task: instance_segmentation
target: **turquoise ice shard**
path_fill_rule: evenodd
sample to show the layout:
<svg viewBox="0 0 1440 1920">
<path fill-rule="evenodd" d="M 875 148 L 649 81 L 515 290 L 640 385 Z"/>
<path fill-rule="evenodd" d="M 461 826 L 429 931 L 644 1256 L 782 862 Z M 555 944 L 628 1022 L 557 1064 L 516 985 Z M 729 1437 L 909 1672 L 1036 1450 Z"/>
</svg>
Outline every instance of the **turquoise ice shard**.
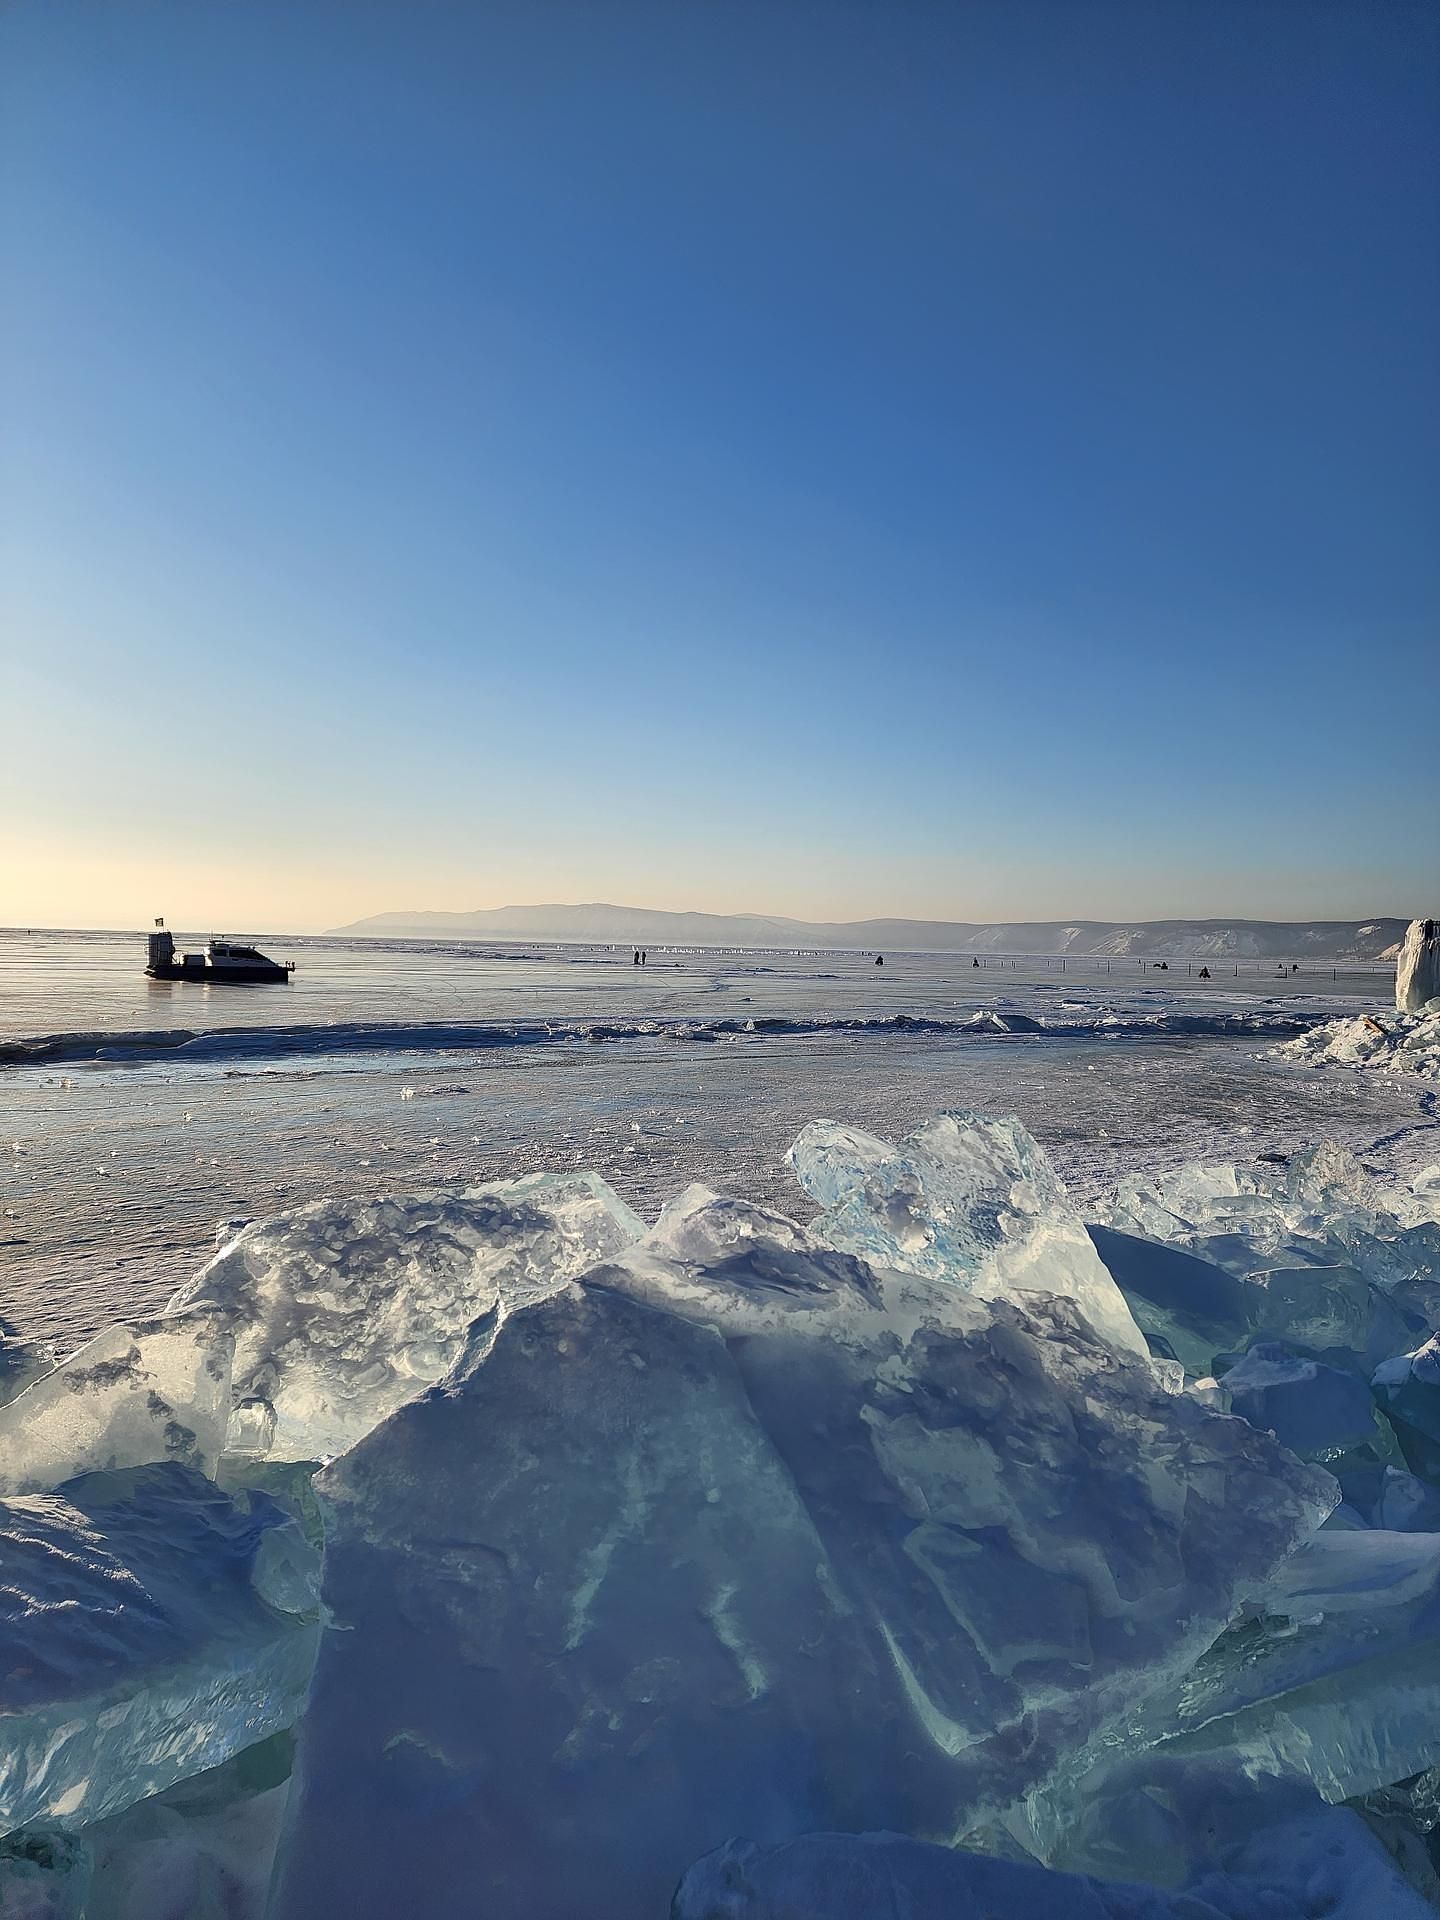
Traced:
<svg viewBox="0 0 1440 1920">
<path fill-rule="evenodd" d="M 47 1820 L 77 1827 L 103 1818 L 291 1724 L 299 1711 L 315 1649 L 314 1556 L 280 1508 L 263 1495 L 230 1497 L 189 1466 L 166 1464 L 82 1476 L 54 1491 L 0 1502 L 0 1818 L 0 1833 Z"/>
<path fill-rule="evenodd" d="M 593 1172 L 537 1176 L 464 1190 L 369 1200 L 323 1200 L 245 1226 L 171 1302 L 173 1308 L 203 1305 L 220 1316 L 235 1338 L 233 1451 L 283 1460 L 318 1459 L 341 1453 L 408 1399 L 442 1376 L 460 1355 L 469 1323 L 502 1299 L 515 1303 L 544 1293 L 628 1245 L 645 1230 L 637 1215 Z"/>
<path fill-rule="evenodd" d="M 1219 1384 L 1229 1393 L 1231 1410 L 1256 1426 L 1273 1431 L 1279 1440 L 1302 1458 L 1330 1463 L 1350 1449 L 1366 1447 L 1377 1460 L 1394 1451 L 1394 1441 L 1379 1420 L 1369 1386 L 1362 1376 L 1321 1363 L 1274 1343 L 1261 1342 L 1251 1348 L 1239 1363 L 1220 1376 Z"/>
<path fill-rule="evenodd" d="M 1434 1335 L 1411 1352 L 1400 1354 L 1382 1363 L 1372 1378 L 1372 1390 L 1394 1429 L 1410 1469 L 1433 1484 L 1440 1484 L 1440 1335 Z"/>
<path fill-rule="evenodd" d="M 212 1475 L 223 1445 L 229 1413 L 232 1337 L 212 1311 L 174 1312 L 109 1327 L 0 1408 L 0 1495 L 44 1491 L 86 1472 L 177 1461 Z"/>
<path fill-rule="evenodd" d="M 857 1129 L 824 1120 L 806 1126 L 786 1155 L 802 1187 L 822 1210 L 812 1230 L 830 1244 L 885 1267 L 959 1284 L 986 1298 L 1014 1298 L 1038 1290 L 1070 1299 L 1091 1325 L 1119 1351 L 1147 1357 L 1149 1349 L 1121 1291 L 1102 1262 L 1047 1156 L 1018 1120 L 957 1110 L 937 1115 L 895 1147 Z"/>
<path fill-rule="evenodd" d="M 1161 1389 L 1149 1364 L 1117 1354 L 1070 1298 L 1032 1289 L 993 1302 L 952 1283 L 874 1267 L 773 1214 L 691 1189 L 643 1240 L 555 1293 L 484 1316 L 448 1378 L 398 1410 L 318 1478 L 328 1511 L 323 1646 L 302 1726 L 270 1920 L 391 1920 L 399 1912 L 471 1911 L 498 1920 L 577 1914 L 608 1920 L 662 1912 L 686 1866 L 737 1832 L 767 1843 L 824 1827 L 946 1834 L 1023 1797 L 1070 1751 L 1180 1677 L 1336 1501 L 1334 1483 L 1246 1424 Z"/>
<path fill-rule="evenodd" d="M 1253 1780 L 1289 1777 L 1306 1780 L 1332 1803 L 1371 1793 L 1440 1763 L 1440 1536 L 1363 1529 L 1319 1532 L 1278 1568 L 1268 1588 L 1177 1684 L 1150 1697 L 1108 1753 L 1097 1742 L 1097 1768 L 1062 1795 L 1052 1794 L 1040 1837 L 1071 1836 L 1114 1793 L 1110 1776 L 1150 1777 L 1163 1800 L 1167 1766 L 1230 1766 Z"/>
</svg>

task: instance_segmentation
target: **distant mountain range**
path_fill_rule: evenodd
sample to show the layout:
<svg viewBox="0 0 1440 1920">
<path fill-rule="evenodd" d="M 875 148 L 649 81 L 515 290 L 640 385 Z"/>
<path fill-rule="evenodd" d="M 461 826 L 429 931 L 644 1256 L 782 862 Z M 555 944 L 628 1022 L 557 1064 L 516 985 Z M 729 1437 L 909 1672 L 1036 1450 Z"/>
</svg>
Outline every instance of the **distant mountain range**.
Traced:
<svg viewBox="0 0 1440 1920">
<path fill-rule="evenodd" d="M 771 916 L 679 912 L 599 904 L 514 906 L 464 913 L 421 911 L 383 913 L 329 931 L 337 935 L 446 940 L 475 939 L 718 947 L 954 951 L 981 954 L 1011 953 L 1219 959 L 1376 960 L 1393 958 L 1407 923 L 1395 918 L 1348 921 L 1163 920 L 1146 922 L 1068 921 L 981 924 L 897 919 L 822 924 Z"/>
</svg>

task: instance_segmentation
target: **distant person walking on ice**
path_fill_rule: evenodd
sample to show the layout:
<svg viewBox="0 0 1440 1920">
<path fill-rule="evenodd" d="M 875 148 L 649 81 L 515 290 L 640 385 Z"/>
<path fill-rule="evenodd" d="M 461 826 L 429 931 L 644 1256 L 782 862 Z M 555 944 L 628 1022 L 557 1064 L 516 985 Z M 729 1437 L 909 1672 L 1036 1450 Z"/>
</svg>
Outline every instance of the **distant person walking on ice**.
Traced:
<svg viewBox="0 0 1440 1920">
<path fill-rule="evenodd" d="M 641 961 L 639 949 L 634 949 L 632 964 L 636 966 L 640 965 Z"/>
</svg>

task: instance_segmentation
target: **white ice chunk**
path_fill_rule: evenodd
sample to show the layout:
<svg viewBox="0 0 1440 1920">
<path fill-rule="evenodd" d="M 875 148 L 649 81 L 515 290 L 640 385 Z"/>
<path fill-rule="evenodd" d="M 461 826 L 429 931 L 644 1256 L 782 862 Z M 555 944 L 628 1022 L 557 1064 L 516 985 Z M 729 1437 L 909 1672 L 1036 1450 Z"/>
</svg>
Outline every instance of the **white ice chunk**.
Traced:
<svg viewBox="0 0 1440 1920">
<path fill-rule="evenodd" d="M 1396 1011 L 1418 1013 L 1440 995 L 1440 927 L 1431 919 L 1416 919 L 1409 924 L 1397 961 L 1395 992 Z"/>
<path fill-rule="evenodd" d="M 1148 1357 L 1148 1347 L 1119 1288 L 1106 1269 L 1044 1151 L 1017 1120 L 956 1111 L 937 1115 L 896 1147 L 853 1128 L 823 1121 L 807 1125 L 786 1155 L 802 1186 L 823 1211 L 812 1230 L 828 1243 L 882 1266 L 960 1285 L 985 1298 L 1009 1298 L 1040 1291 L 1069 1299 L 1117 1350 Z"/>
<path fill-rule="evenodd" d="M 293 1723 L 303 1699 L 315 1646 L 313 1618 L 282 1611 L 274 1578 L 265 1582 L 270 1599 L 256 1589 L 257 1569 L 277 1567 L 267 1537 L 285 1536 L 278 1560 L 293 1567 L 307 1552 L 291 1520 L 265 1495 L 230 1497 L 189 1467 L 173 1464 L 85 1475 L 54 1493 L 0 1501 L 0 1728 L 0 1832 L 46 1820 L 73 1827 L 103 1818 Z"/>
<path fill-rule="evenodd" d="M 202 1303 L 219 1312 L 235 1337 L 233 1451 L 286 1460 L 319 1459 L 342 1452 L 405 1401 L 445 1374 L 463 1349 L 467 1326 L 501 1299 L 515 1303 L 544 1293 L 623 1249 L 644 1231 L 643 1222 L 593 1173 L 540 1176 L 465 1190 L 369 1200 L 322 1200 L 245 1227 L 171 1303 L 172 1307 Z"/>
<path fill-rule="evenodd" d="M 45 1491 L 85 1472 L 177 1460 L 212 1475 L 222 1448 L 229 1414 L 232 1337 L 212 1311 L 176 1312 L 108 1328 L 0 1408 L 0 1495 Z"/>
<path fill-rule="evenodd" d="M 1181 1674 L 1336 1501 L 1335 1483 L 1245 1424 L 1161 1389 L 1149 1365 L 1117 1355 L 1069 1300 L 1031 1291 L 990 1303 L 952 1284 L 872 1268 L 775 1215 L 691 1191 L 644 1241 L 560 1292 L 478 1323 L 457 1369 L 325 1469 L 327 1630 L 302 1728 L 270 1920 L 474 1911 L 494 1920 L 581 1913 L 594 1920 L 662 1913 L 684 1868 L 736 1832 L 771 1841 L 823 1826 L 937 1833 L 1022 1797 L 1067 1751 Z"/>
</svg>

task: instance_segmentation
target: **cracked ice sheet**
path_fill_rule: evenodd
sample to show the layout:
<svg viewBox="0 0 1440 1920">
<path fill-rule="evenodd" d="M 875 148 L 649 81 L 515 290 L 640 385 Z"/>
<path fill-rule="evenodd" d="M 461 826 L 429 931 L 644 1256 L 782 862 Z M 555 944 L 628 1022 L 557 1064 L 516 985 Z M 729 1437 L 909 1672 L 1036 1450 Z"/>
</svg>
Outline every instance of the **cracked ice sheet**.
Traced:
<svg viewBox="0 0 1440 1920">
<path fill-rule="evenodd" d="M 86 1475 L 51 1493 L 0 1502 L 0 1561 L 6 1569 L 0 1611 L 0 1832 L 47 1819 L 77 1826 L 103 1818 L 292 1724 L 300 1709 L 314 1654 L 314 1557 L 281 1509 L 263 1495 L 231 1498 L 190 1468 L 173 1464 Z"/>
<path fill-rule="evenodd" d="M 643 1223 L 598 1176 L 581 1173 L 546 1175 L 488 1186 L 366 1201 L 324 1200 L 245 1227 L 172 1301 L 172 1308 L 206 1306 L 232 1331 L 235 1341 L 233 1451 L 283 1460 L 321 1459 L 342 1453 L 399 1406 L 445 1374 L 462 1352 L 469 1323 L 495 1306 L 538 1297 L 621 1250 L 644 1232 Z"/>
<path fill-rule="evenodd" d="M 1011 1802 L 1097 1725 L 1185 1668 L 1335 1499 L 1334 1483 L 1284 1455 L 1269 1437 L 1159 1389 L 1150 1368 L 1118 1358 L 1064 1299 L 986 1302 L 953 1285 L 874 1270 L 776 1216 L 692 1189 L 642 1243 L 558 1293 L 483 1322 L 445 1383 L 402 1408 L 320 1478 L 330 1514 L 325 1592 L 332 1616 L 304 1724 L 276 1884 L 274 1920 L 300 1920 L 327 1900 L 359 1920 L 468 1902 L 493 1920 L 582 1910 L 597 1920 L 662 1910 L 680 1872 L 736 1831 L 771 1840 L 826 1824 L 951 1832 L 982 1808 Z"/>
</svg>

